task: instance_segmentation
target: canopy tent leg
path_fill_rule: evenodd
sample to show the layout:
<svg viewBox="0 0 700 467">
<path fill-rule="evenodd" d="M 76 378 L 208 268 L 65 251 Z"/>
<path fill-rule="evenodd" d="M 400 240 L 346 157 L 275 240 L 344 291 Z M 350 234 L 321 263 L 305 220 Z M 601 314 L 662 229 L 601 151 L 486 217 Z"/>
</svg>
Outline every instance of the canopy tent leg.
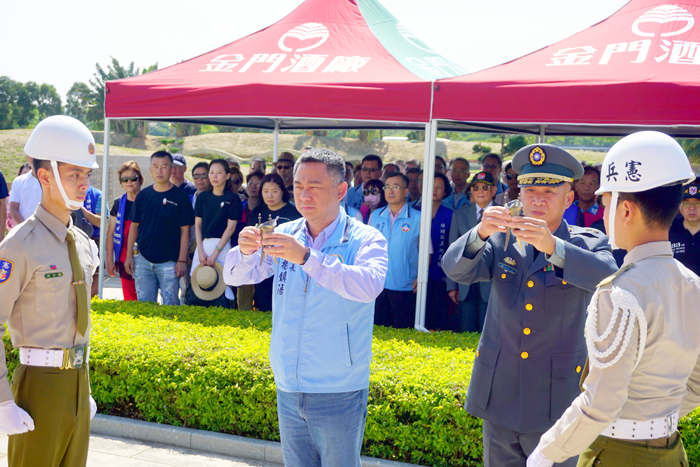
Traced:
<svg viewBox="0 0 700 467">
<path fill-rule="evenodd" d="M 104 276 L 105 256 L 106 247 L 107 225 L 108 200 L 110 199 L 108 192 L 108 187 L 109 169 L 108 162 L 110 138 L 110 120 L 105 117 L 104 130 L 104 150 L 102 168 L 102 190 L 100 222 L 99 266 L 98 289 L 98 298 L 103 299 Z"/>
<path fill-rule="evenodd" d="M 421 203 L 421 217 L 420 228 L 417 295 L 416 303 L 415 324 L 416 329 L 425 332 L 429 331 L 425 328 L 425 316 L 427 297 L 427 287 L 429 260 L 429 243 L 431 239 L 432 209 L 432 197 L 434 182 L 437 128 L 437 121 L 432 120 L 425 126 L 425 151 L 423 173 L 423 183 Z"/>
<path fill-rule="evenodd" d="M 278 157 L 279 143 L 279 121 L 275 119 L 274 125 L 273 148 L 273 164 L 277 161 Z"/>
<path fill-rule="evenodd" d="M 542 144 L 546 143 L 546 139 L 545 132 L 546 125 L 540 125 L 540 133 L 537 137 L 537 144 Z"/>
</svg>

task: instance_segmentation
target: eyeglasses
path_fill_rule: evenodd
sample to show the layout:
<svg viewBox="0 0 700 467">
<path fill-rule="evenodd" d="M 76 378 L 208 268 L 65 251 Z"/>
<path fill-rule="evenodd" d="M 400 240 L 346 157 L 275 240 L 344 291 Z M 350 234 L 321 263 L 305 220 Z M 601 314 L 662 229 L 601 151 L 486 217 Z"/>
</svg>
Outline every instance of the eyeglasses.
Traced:
<svg viewBox="0 0 700 467">
<path fill-rule="evenodd" d="M 452 169 L 451 171 L 454 173 L 460 174 L 464 174 L 470 172 L 466 169 Z"/>
<path fill-rule="evenodd" d="M 282 169 L 287 170 L 291 168 L 293 166 L 289 165 L 285 164 L 286 165 L 279 164 L 275 166 L 278 169 Z"/>
<path fill-rule="evenodd" d="M 499 169 L 499 166 L 495 165 L 492 165 L 482 164 L 483 169 Z"/>
<path fill-rule="evenodd" d="M 193 179 L 197 180 L 200 179 L 206 179 L 208 178 L 208 174 L 206 173 L 203 173 L 199 174 L 194 174 L 192 175 Z"/>
<path fill-rule="evenodd" d="M 372 173 L 380 171 L 381 169 L 376 168 L 362 167 L 361 170 L 363 172 L 368 172 Z"/>
<path fill-rule="evenodd" d="M 508 180 L 512 180 L 516 178 L 518 176 L 515 174 L 506 174 L 506 179 Z"/>
<path fill-rule="evenodd" d="M 469 189 L 474 192 L 482 191 L 486 192 L 490 190 L 491 187 L 486 185 L 474 185 Z"/>
<path fill-rule="evenodd" d="M 407 188 L 402 186 L 396 185 L 386 185 L 388 186 L 384 186 L 383 189 L 385 191 L 396 191 L 400 189 L 404 189 Z"/>
<path fill-rule="evenodd" d="M 689 208 L 691 207 L 696 209 L 700 209 L 700 203 L 683 202 L 679 205 L 684 208 Z"/>
<path fill-rule="evenodd" d="M 232 179 L 231 180 L 233 184 L 238 184 L 242 183 L 242 180 L 237 178 L 234 178 Z"/>
<path fill-rule="evenodd" d="M 364 196 L 373 195 L 377 195 L 381 192 L 380 191 L 378 188 L 374 188 L 370 189 L 365 189 L 363 190 L 363 194 Z"/>
<path fill-rule="evenodd" d="M 139 177 L 138 176 L 134 176 L 130 177 L 120 177 L 121 183 L 126 183 L 132 181 L 130 182 L 135 182 L 139 180 Z"/>
</svg>

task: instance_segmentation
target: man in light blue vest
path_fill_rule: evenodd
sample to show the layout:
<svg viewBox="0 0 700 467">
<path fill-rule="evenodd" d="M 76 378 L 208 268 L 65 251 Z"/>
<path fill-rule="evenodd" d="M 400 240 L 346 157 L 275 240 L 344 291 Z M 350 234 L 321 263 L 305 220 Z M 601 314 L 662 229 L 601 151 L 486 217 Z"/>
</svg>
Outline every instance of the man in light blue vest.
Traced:
<svg viewBox="0 0 700 467">
<path fill-rule="evenodd" d="M 408 190 L 408 178 L 400 173 L 394 173 L 387 178 L 384 188 L 387 206 L 374 211 L 369 220 L 369 225 L 380 231 L 388 241 L 389 259 L 389 271 L 387 275 L 385 289 L 377 299 L 375 309 L 375 324 L 400 328 L 410 328 L 414 326 L 415 318 L 416 296 L 415 294 L 418 264 L 418 246 L 420 234 L 420 212 L 405 201 Z"/>
<path fill-rule="evenodd" d="M 331 466 L 361 467 L 360 455 L 366 418 L 375 299 L 383 289 L 388 266 L 387 241 L 378 231 L 348 216 L 340 204 L 348 187 L 344 180 L 344 160 L 334 152 L 323 149 L 311 149 L 300 156 L 294 167 L 294 194 L 297 208 L 304 218 L 283 224 L 274 231 L 263 236 L 259 229 L 247 227 L 240 232 L 238 246 L 230 251 L 225 262 L 224 281 L 231 285 L 254 284 L 274 275 L 273 302 L 273 323 L 270 347 L 270 359 L 277 388 L 277 407 L 284 461 L 286 467 Z"/>
</svg>

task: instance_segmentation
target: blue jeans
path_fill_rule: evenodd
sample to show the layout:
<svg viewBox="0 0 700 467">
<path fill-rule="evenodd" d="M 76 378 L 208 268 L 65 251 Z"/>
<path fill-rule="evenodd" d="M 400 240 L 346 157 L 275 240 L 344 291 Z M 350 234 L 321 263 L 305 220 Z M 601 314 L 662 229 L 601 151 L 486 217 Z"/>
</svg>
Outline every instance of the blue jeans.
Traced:
<svg viewBox="0 0 700 467">
<path fill-rule="evenodd" d="M 172 261 L 161 263 L 152 263 L 139 254 L 134 257 L 134 279 L 137 296 L 139 301 L 143 301 L 156 302 L 159 286 L 164 305 L 180 305 L 178 294 L 179 290 L 179 280 L 176 276 L 175 269 L 176 262 Z"/>
<path fill-rule="evenodd" d="M 368 389 L 341 393 L 289 393 L 277 389 L 277 406 L 282 448 L 285 467 L 361 467 L 360 456 L 367 412 Z"/>
</svg>

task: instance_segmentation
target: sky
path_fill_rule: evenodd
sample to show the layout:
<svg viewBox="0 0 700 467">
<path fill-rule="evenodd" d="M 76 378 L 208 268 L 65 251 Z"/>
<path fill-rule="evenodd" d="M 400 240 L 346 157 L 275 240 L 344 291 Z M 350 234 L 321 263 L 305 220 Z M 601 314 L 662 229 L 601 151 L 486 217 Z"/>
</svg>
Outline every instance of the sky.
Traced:
<svg viewBox="0 0 700 467">
<path fill-rule="evenodd" d="M 112 56 L 125 66 L 133 61 L 139 69 L 156 63 L 162 68 L 199 55 L 260 30 L 284 17 L 300 4 L 302 0 L 171 0 L 166 2 L 150 0 L 123 0 L 106 2 L 93 0 L 34 0 L 0 0 L 0 76 L 8 76 L 17 81 L 53 84 L 65 102 L 65 95 L 75 81 L 87 82 L 93 77 L 96 62 L 106 68 Z M 381 0 L 385 7 L 418 37 L 436 51 L 471 72 L 477 71 L 509 61 L 563 39 L 608 17 L 624 5 L 626 0 L 442 0 Z"/>
</svg>

